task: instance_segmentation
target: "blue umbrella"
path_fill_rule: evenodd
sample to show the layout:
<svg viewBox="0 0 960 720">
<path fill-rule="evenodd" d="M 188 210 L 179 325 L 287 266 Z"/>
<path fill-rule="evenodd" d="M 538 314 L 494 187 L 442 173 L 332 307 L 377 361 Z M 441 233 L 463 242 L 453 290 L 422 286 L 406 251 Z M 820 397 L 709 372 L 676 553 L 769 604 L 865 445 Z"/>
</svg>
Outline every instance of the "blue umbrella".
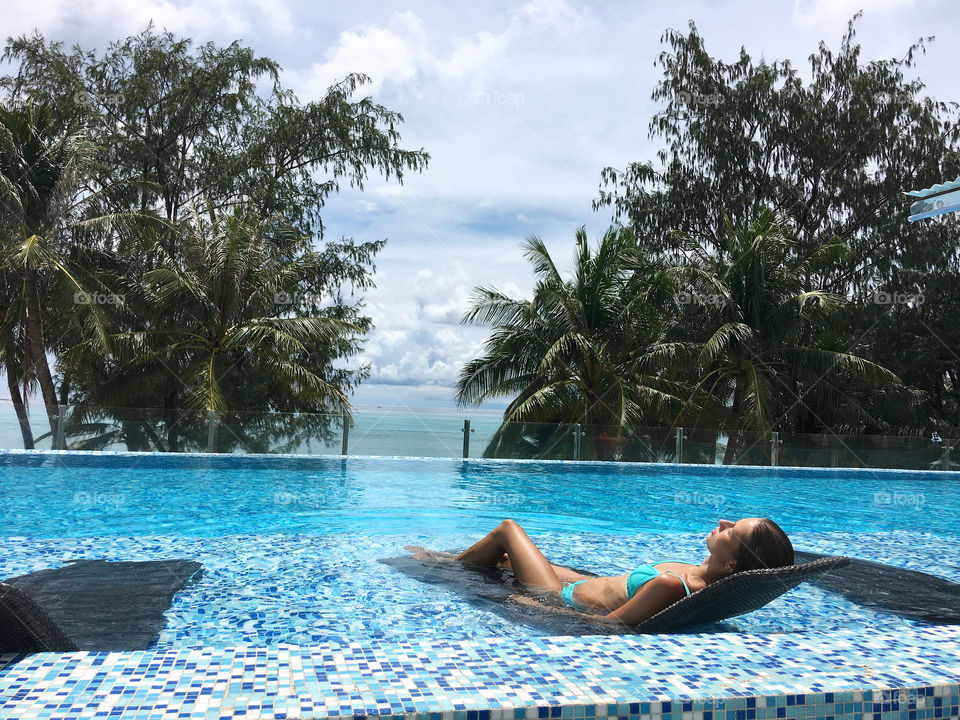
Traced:
<svg viewBox="0 0 960 720">
<path fill-rule="evenodd" d="M 912 222 L 922 219 L 960 210 L 960 176 L 957 179 L 934 185 L 925 189 L 908 191 L 907 195 L 918 199 L 911 204 L 908 220 Z"/>
</svg>

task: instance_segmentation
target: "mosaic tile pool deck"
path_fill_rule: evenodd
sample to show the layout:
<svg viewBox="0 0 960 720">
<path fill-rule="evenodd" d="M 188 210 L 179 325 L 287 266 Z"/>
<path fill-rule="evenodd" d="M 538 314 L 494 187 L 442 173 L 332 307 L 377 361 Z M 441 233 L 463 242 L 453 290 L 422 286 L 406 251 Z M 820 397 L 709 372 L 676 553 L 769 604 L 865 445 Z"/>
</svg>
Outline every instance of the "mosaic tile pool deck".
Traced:
<svg viewBox="0 0 960 720">
<path fill-rule="evenodd" d="M 502 637 L 420 641 L 402 640 L 271 646 L 241 645 L 223 648 L 164 648 L 140 652 L 38 654 L 0 657 L 0 720 L 23 718 L 40 720 L 212 718 L 383 718 L 411 720 L 595 720 L 763 720 L 779 718 L 816 718 L 820 720 L 923 720 L 927 718 L 960 718 L 960 626 L 891 627 L 808 632 L 516 638 Z"/>
<path fill-rule="evenodd" d="M 874 720 L 960 717 L 960 627 L 936 627 L 892 636 L 885 634 L 700 635 L 572 638 L 560 637 L 520 641 L 498 638 L 452 643 L 372 643 L 338 646 L 214 649 L 158 652 L 41 654 L 0 659 L 0 717 L 51 719 L 118 717 L 148 720 L 172 718 L 364 718 L 374 716 L 415 720 L 531 720 L 545 718 L 648 720 L 762 720 L 778 718 L 864 718 Z"/>
</svg>

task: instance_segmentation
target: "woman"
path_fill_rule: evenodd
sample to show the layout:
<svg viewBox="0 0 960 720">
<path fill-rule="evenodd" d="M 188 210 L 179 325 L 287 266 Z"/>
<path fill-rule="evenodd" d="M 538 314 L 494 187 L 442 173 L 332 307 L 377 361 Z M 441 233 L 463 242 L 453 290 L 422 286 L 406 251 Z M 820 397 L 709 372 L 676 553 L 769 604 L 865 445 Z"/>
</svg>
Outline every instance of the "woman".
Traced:
<svg viewBox="0 0 960 720">
<path fill-rule="evenodd" d="M 510 519 L 504 520 L 485 537 L 458 555 L 445 557 L 474 565 L 510 567 L 518 581 L 530 589 L 544 592 L 544 598 L 563 602 L 570 614 L 585 615 L 585 611 L 609 611 L 602 615 L 587 615 L 592 620 L 629 624 L 641 623 L 686 596 L 732 573 L 750 569 L 779 567 L 793 564 L 793 548 L 784 531 L 769 518 L 746 518 L 733 522 L 724 519 L 705 539 L 710 555 L 699 565 L 670 561 L 641 566 L 630 572 L 614 576 L 598 577 L 586 576 L 564 567 L 551 564 L 517 523 Z M 443 557 L 416 546 L 406 546 L 420 557 Z M 534 598 L 516 594 L 512 599 L 528 604 L 539 604 Z"/>
</svg>

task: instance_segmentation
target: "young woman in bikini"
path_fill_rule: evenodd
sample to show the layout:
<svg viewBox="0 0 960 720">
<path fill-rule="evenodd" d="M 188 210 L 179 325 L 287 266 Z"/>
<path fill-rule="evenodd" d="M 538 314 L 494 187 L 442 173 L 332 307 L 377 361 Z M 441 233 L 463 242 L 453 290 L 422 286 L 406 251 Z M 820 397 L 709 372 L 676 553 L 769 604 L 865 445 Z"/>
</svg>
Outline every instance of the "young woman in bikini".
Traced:
<svg viewBox="0 0 960 720">
<path fill-rule="evenodd" d="M 722 519 L 706 538 L 709 555 L 700 565 L 670 561 L 641 566 L 630 572 L 615 576 L 597 577 L 583 575 L 563 566 L 552 565 L 518 524 L 510 519 L 504 520 L 485 537 L 458 555 L 447 555 L 425 550 L 418 546 L 406 546 L 420 557 L 454 560 L 476 565 L 510 567 L 519 582 L 531 590 L 544 592 L 544 599 L 562 600 L 568 613 L 580 615 L 588 611 L 609 611 L 602 615 L 588 614 L 590 620 L 629 624 L 643 622 L 680 599 L 732 573 L 750 569 L 779 567 L 793 564 L 793 548 L 784 531 L 769 518 L 746 518 L 733 522 Z M 532 596 L 516 595 L 512 598 L 526 604 L 540 604 Z"/>
</svg>

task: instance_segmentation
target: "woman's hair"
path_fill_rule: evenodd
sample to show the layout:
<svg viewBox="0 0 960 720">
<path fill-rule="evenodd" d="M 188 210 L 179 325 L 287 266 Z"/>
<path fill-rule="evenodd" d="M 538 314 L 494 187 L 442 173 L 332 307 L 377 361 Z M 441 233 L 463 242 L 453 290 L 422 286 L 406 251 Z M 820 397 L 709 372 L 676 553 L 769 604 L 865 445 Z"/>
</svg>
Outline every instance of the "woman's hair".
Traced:
<svg viewBox="0 0 960 720">
<path fill-rule="evenodd" d="M 791 543 L 785 532 L 773 521 L 768 518 L 761 518 L 750 536 L 741 542 L 739 550 L 736 556 L 736 566 L 733 572 L 739 572 L 747 570 L 788 566 L 794 564 L 794 551 Z"/>
</svg>

